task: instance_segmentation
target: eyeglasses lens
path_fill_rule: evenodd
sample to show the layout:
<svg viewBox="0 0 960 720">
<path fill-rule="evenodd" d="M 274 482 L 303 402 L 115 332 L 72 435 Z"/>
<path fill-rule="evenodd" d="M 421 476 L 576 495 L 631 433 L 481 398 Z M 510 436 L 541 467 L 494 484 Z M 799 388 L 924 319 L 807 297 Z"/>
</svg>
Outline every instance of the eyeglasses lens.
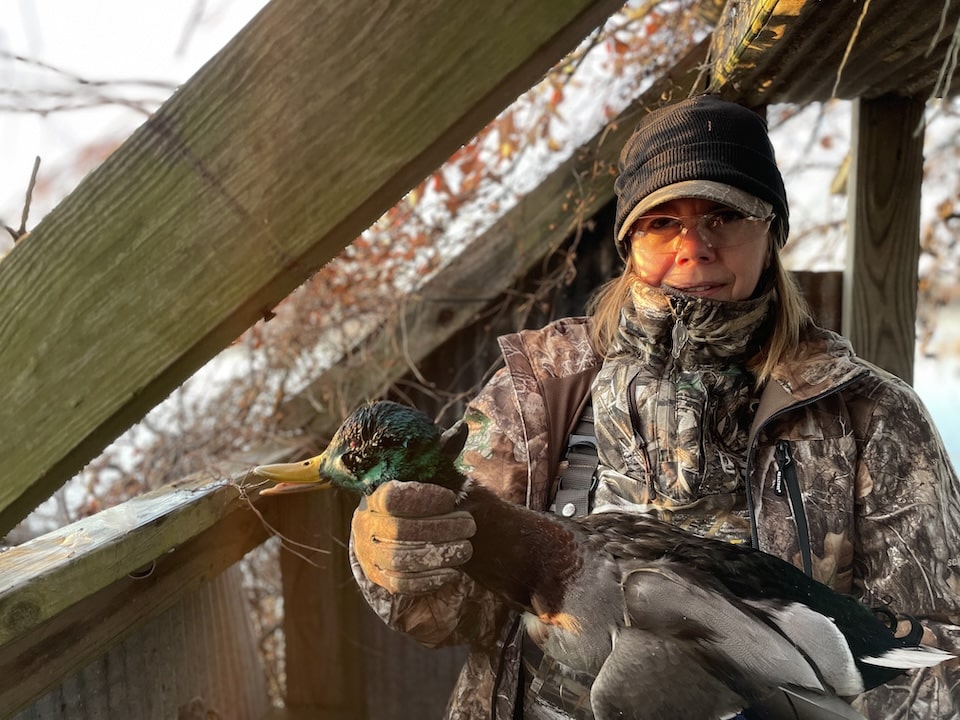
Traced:
<svg viewBox="0 0 960 720">
<path fill-rule="evenodd" d="M 722 249 L 749 243 L 765 233 L 773 217 L 763 218 L 748 216 L 733 210 L 724 210 L 705 214 L 689 216 L 676 216 L 659 214 L 641 216 L 635 223 L 633 229 L 633 237 L 640 242 L 645 251 L 656 253 L 671 253 L 679 251 L 680 242 L 693 230 L 709 247 Z"/>
</svg>

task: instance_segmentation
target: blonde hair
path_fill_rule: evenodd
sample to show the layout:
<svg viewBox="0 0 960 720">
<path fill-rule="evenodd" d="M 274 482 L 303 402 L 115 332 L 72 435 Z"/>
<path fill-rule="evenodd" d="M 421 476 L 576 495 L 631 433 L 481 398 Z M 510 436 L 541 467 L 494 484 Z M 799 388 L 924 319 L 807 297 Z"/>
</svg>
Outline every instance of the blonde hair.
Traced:
<svg viewBox="0 0 960 720">
<path fill-rule="evenodd" d="M 783 266 L 775 246 L 771 252 L 771 263 L 767 271 L 771 276 L 777 297 L 775 305 L 775 321 L 773 331 L 769 339 L 748 364 L 748 368 L 755 374 L 757 387 L 764 385 L 770 378 L 775 367 L 784 359 L 795 354 L 798 348 L 802 329 L 813 322 L 807 302 L 792 277 Z M 631 301 L 631 287 L 637 277 L 632 256 L 628 253 L 625 271 L 618 277 L 602 285 L 591 298 L 587 310 L 593 316 L 591 339 L 596 350 L 602 357 L 607 358 L 617 338 L 621 309 Z"/>
</svg>

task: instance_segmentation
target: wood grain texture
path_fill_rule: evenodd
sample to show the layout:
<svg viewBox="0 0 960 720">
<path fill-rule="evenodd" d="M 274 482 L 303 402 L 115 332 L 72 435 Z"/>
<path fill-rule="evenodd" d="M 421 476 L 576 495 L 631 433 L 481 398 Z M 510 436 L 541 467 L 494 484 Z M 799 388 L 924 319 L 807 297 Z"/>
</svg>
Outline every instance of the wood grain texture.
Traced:
<svg viewBox="0 0 960 720">
<path fill-rule="evenodd" d="M 923 173 L 923 101 L 887 96 L 872 100 L 859 100 L 854 103 L 849 197 L 849 232 L 843 306 L 843 329 L 858 355 L 912 383 L 916 341 L 915 321 L 917 305 L 921 186 Z"/>
<path fill-rule="evenodd" d="M 51 213 L 0 264 L 0 373 L 7 389 L 0 407 L 0 454 L 5 460 L 0 492 L 0 533 L 7 531 L 101 449 L 338 252 L 522 92 L 621 4 L 614 0 L 488 0 L 451 3 L 438 0 L 378 0 L 362 3 L 274 0 Z"/>
<path fill-rule="evenodd" d="M 753 107 L 780 103 L 805 104 L 839 99 L 875 98 L 890 94 L 929 98 L 956 94 L 960 88 L 942 75 L 955 56 L 950 30 L 960 21 L 960 7 L 955 3 L 906 3 L 901 0 L 872 0 L 868 3 L 824 2 L 820 0 L 742 0 L 726 3 L 715 32 L 711 53 L 711 90 Z"/>
<path fill-rule="evenodd" d="M 359 621 L 361 605 L 365 604 L 357 589 L 349 568 L 346 546 L 350 533 L 350 519 L 357 502 L 354 496 L 337 491 L 305 494 L 280 506 L 280 528 L 284 536 L 322 552 L 307 552 L 309 563 L 293 553 L 282 553 L 281 558 L 284 604 L 284 624 L 287 686 L 285 699 L 288 708 L 309 707 L 317 710 L 345 712 L 359 720 L 364 717 L 364 679 Z"/>
<path fill-rule="evenodd" d="M 204 720 L 211 717 L 235 720 L 259 720 L 269 709 L 263 672 L 250 627 L 240 568 L 235 566 L 185 597 L 67 677 L 30 705 L 14 715 L 12 720 L 110 720 L 116 718 L 135 718 L 139 720 Z M 0 716 L 9 717 L 15 706 L 4 705 Z M 36 678 L 19 679 L 27 687 L 37 686 Z"/>
<path fill-rule="evenodd" d="M 40 618 L 32 610 L 27 624 L 22 616 L 15 627 L 3 627 L 9 637 L 14 629 L 17 633 L 0 647 L 0 709 L 21 709 L 77 670 L 126 641 L 133 632 L 218 576 L 266 538 L 268 533 L 259 516 L 248 509 L 228 513 L 209 528 L 191 534 L 180 530 L 181 543 L 158 557 L 139 573 L 127 573 L 95 592 L 80 576 L 75 587 L 59 584 L 55 590 L 62 598 L 54 598 L 51 587 L 45 592 L 20 590 L 39 611 L 48 614 L 53 607 L 65 606 L 50 617 Z M 260 508 L 270 523 L 276 523 L 276 498 L 262 498 Z M 165 626 L 171 634 L 189 632 L 188 624 L 178 621 Z M 123 548 L 117 546 L 117 569 L 125 568 L 128 564 Z M 188 672 L 190 659 L 185 657 L 176 672 Z M 246 621 L 236 632 L 248 632 Z M 116 717 L 149 717 L 135 713 Z M 110 558 L 101 554 L 99 560 L 106 564 Z M 159 535 L 163 533 L 159 526 L 152 526 Z"/>
<path fill-rule="evenodd" d="M 165 553 L 211 527 L 224 516 L 243 507 L 238 491 L 226 482 L 211 483 L 209 478 L 197 478 L 129 500 L 122 504 L 0 553 L 0 646 L 17 639 L 70 606 L 150 564 Z"/>
</svg>

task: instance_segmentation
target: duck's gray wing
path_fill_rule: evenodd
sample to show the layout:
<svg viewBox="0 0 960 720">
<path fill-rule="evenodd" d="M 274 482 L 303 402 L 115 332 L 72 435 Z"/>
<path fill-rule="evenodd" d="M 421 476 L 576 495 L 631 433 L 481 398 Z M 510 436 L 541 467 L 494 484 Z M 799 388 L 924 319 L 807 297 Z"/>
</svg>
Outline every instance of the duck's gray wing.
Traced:
<svg viewBox="0 0 960 720">
<path fill-rule="evenodd" d="M 849 706 L 822 683 L 820 669 L 813 665 L 808 654 L 783 633 L 785 609 L 743 602 L 698 571 L 674 562 L 622 562 L 623 579 L 624 625 L 595 685 L 597 711 L 616 707 L 623 717 L 645 718 L 666 717 L 702 718 L 708 720 L 731 716 L 745 704 L 761 708 L 766 701 L 768 718 L 796 720 L 798 707 L 825 713 L 822 717 L 834 720 L 857 717 Z M 797 609 L 803 621 L 827 632 L 830 621 L 807 609 Z"/>
<path fill-rule="evenodd" d="M 741 698 L 693 657 L 685 645 L 647 632 L 628 628 L 620 633 L 611 652 L 592 686 L 589 700 L 596 720 L 659 720 L 665 718 L 682 718 L 686 720 L 716 720 L 733 717 L 743 704 Z"/>
<path fill-rule="evenodd" d="M 793 688 L 784 688 L 751 705 L 751 720 L 867 720 L 858 712 L 845 701 L 835 696 L 820 694 Z"/>
</svg>

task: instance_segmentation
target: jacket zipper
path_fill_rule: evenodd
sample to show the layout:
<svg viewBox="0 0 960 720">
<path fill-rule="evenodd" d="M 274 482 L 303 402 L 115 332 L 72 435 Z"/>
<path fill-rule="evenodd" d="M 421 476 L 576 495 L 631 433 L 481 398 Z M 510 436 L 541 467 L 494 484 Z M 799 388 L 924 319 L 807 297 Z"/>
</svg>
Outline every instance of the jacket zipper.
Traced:
<svg viewBox="0 0 960 720">
<path fill-rule="evenodd" d="M 786 492 L 793 516 L 794 523 L 797 531 L 798 543 L 801 555 L 803 570 L 807 575 L 812 577 L 812 554 L 810 543 L 809 528 L 804 508 L 801 490 L 794 460 L 792 456 L 789 440 L 779 439 L 775 447 L 775 458 L 777 466 L 777 470 L 774 482 L 774 493 L 781 497 Z"/>
<path fill-rule="evenodd" d="M 627 392 L 628 410 L 635 443 L 645 470 L 645 479 L 651 499 L 653 496 L 653 466 L 646 447 L 646 442 L 640 432 L 640 421 L 639 412 L 636 403 L 636 387 L 639 376 L 638 371 L 628 383 Z"/>
<path fill-rule="evenodd" d="M 784 414 L 817 402 L 824 398 L 841 391 L 861 379 L 864 374 L 860 373 L 840 384 L 824 392 L 800 402 L 789 405 L 771 414 L 757 429 L 750 439 L 747 451 L 747 461 L 744 480 L 751 531 L 751 546 L 760 550 L 756 514 L 756 509 L 751 480 L 753 470 L 756 441 L 762 429 L 767 426 L 770 422 Z M 801 554 L 810 553 L 809 536 L 805 548 L 801 542 Z"/>
<path fill-rule="evenodd" d="M 788 441 L 782 439 L 777 441 L 775 449 L 775 457 L 777 464 L 777 470 L 773 488 L 776 495 L 782 497 L 785 491 L 783 486 L 784 480 L 785 469 L 792 464 L 792 459 Z"/>
<path fill-rule="evenodd" d="M 674 324 L 671 333 L 671 354 L 674 360 L 678 359 L 684 346 L 686 345 L 689 335 L 685 324 L 681 316 L 686 306 L 687 302 L 685 298 L 680 297 L 673 302 Z"/>
</svg>

